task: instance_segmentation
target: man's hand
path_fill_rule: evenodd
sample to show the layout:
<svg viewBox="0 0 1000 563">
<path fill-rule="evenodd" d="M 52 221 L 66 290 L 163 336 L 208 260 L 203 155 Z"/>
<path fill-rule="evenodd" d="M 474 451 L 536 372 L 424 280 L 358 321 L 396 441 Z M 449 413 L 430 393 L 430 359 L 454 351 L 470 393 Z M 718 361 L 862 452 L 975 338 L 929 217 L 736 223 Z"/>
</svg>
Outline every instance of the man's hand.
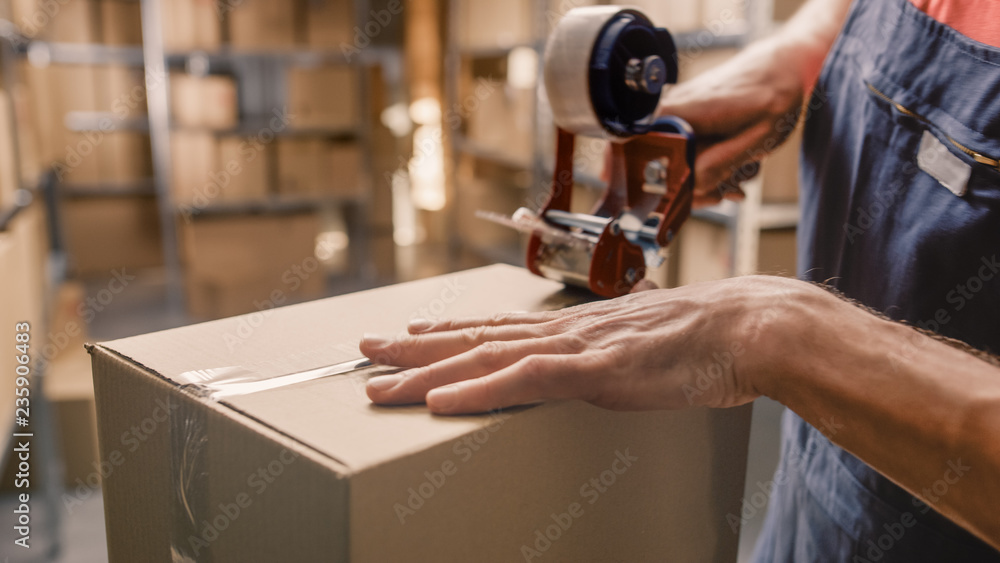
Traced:
<svg viewBox="0 0 1000 563">
<path fill-rule="evenodd" d="M 700 207 L 718 203 L 724 198 L 739 200 L 744 197 L 739 185 L 758 173 L 761 160 L 776 149 L 796 128 L 806 97 L 810 94 L 824 59 L 841 27 L 850 4 L 850 0 L 812 0 L 777 34 L 750 46 L 721 66 L 666 90 L 658 114 L 679 116 L 691 124 L 698 137 L 698 153 L 695 169 L 695 206 Z M 682 53 L 682 57 L 699 56 Z"/>
<path fill-rule="evenodd" d="M 728 407 L 748 403 L 759 395 L 752 377 L 759 358 L 765 357 L 775 341 L 767 334 L 801 296 L 818 294 L 834 300 L 821 290 L 797 281 L 770 277 L 748 277 L 669 290 L 653 290 L 555 312 L 510 314 L 487 318 L 430 323 L 414 321 L 407 337 L 392 341 L 372 336 L 363 339 L 361 349 L 369 358 L 411 369 L 397 375 L 374 378 L 368 384 L 368 395 L 378 404 L 427 403 L 433 412 L 444 414 L 470 413 L 552 399 L 581 399 L 603 407 L 620 410 L 676 409 L 694 406 Z"/>
</svg>

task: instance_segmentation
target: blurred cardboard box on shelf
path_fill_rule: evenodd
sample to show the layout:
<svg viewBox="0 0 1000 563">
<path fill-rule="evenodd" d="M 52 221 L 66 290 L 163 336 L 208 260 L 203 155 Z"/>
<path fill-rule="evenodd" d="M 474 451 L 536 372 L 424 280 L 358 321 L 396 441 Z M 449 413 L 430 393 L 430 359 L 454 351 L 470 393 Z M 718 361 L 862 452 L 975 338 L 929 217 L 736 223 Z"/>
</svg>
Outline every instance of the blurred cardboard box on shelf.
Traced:
<svg viewBox="0 0 1000 563">
<path fill-rule="evenodd" d="M 210 132 L 177 130 L 171 133 L 171 149 L 172 165 L 171 186 L 173 201 L 178 204 L 191 204 L 203 200 L 199 205 L 206 205 L 218 195 L 207 193 L 205 188 L 212 180 L 212 176 L 219 171 L 218 146 L 214 135 Z"/>
<path fill-rule="evenodd" d="M 223 20 L 218 9 L 224 5 L 214 0 L 169 0 L 160 3 L 163 19 L 164 45 L 168 51 L 203 50 L 208 51 L 216 51 L 222 46 Z"/>
<path fill-rule="evenodd" d="M 95 67 L 97 88 L 96 99 L 96 106 L 98 111 L 111 112 L 117 121 L 122 121 L 130 119 L 140 119 L 147 114 L 148 107 L 146 97 L 145 74 L 143 68 L 121 65 L 104 65 Z"/>
<path fill-rule="evenodd" d="M 20 212 L 0 234 L 0 297 L 0 337 L 14 346 L 16 334 L 27 332 L 29 336 L 29 355 L 33 360 L 29 366 L 29 379 L 38 367 L 38 354 L 47 344 L 46 327 L 43 321 L 45 313 L 45 297 L 48 286 L 45 267 L 49 245 L 47 236 L 44 206 L 41 202 L 35 202 L 28 208 Z M 0 362 L 0 384 L 10 391 L 8 397 L 13 398 L 19 363 L 9 356 L 7 361 Z M 9 491 L 15 481 L 14 476 L 17 472 L 12 462 L 5 468 L 0 466 L 0 490 Z M 15 402 L 11 400 L 0 401 L 0 417 L 12 426 L 15 416 Z M 28 323 L 29 331 L 17 330 L 18 323 Z M 16 457 L 10 456 L 11 461 Z"/>
<path fill-rule="evenodd" d="M 78 282 L 65 282 L 56 292 L 50 316 L 49 332 L 55 338 L 45 353 L 48 358 L 44 391 L 53 408 L 59 441 L 59 449 L 63 463 L 65 486 L 72 490 L 80 486 L 96 488 L 100 481 L 96 417 L 92 372 L 89 363 L 89 358 L 84 348 L 88 338 L 86 314 L 97 314 L 86 302 L 85 288 Z"/>
<path fill-rule="evenodd" d="M 679 249 L 679 285 L 688 285 L 699 282 L 719 280 L 731 277 L 734 261 L 732 242 L 732 235 L 726 227 L 703 220 L 692 218 L 685 223 L 674 246 Z"/>
<path fill-rule="evenodd" d="M 749 28 L 747 17 L 746 2 L 727 0 L 703 0 L 701 19 L 701 28 L 706 30 L 715 35 L 730 35 L 746 32 Z"/>
<path fill-rule="evenodd" d="M 395 334 L 423 310 L 443 310 L 448 317 L 480 317 L 511 310 L 542 311 L 578 303 L 559 284 L 507 265 L 491 267 L 104 344 L 92 348 L 103 459 L 122 449 L 121 434 L 165 404 L 167 420 L 103 483 L 110 561 L 160 561 L 175 556 L 195 561 L 473 561 L 485 563 L 531 559 L 538 553 L 553 561 L 735 561 L 739 543 L 726 515 L 740 514 L 752 407 L 617 414 L 579 401 L 559 401 L 473 416 L 433 417 L 423 405 L 384 408 L 373 406 L 364 391 L 365 382 L 384 367 L 296 382 L 296 374 L 358 360 L 357 343 L 363 333 Z M 226 383 L 231 379 L 252 385 L 249 394 Z"/>
<path fill-rule="evenodd" d="M 183 127 L 223 130 L 236 128 L 239 123 L 239 111 L 237 87 L 236 81 L 232 77 L 220 75 L 214 75 L 199 77 L 187 74 L 176 73 L 171 75 L 171 88 L 172 110 L 175 123 Z"/>
<path fill-rule="evenodd" d="M 105 137 L 98 132 L 79 133 L 65 131 L 58 137 L 61 142 L 55 142 L 56 151 L 50 163 L 54 165 L 56 176 L 60 184 L 69 186 L 80 185 L 92 186 L 101 182 L 102 178 L 100 167 L 100 149 Z"/>
<path fill-rule="evenodd" d="M 657 27 L 665 27 L 672 33 L 690 32 L 702 28 L 702 15 L 704 2 L 700 1 L 680 0 L 616 0 L 612 3 L 628 7 L 636 7 L 650 18 Z"/>
<path fill-rule="evenodd" d="M 12 0 L 12 15 L 14 23 L 18 25 L 22 34 L 31 39 L 68 43 L 100 43 L 99 27 L 100 17 L 99 8 L 97 0 L 64 0 L 60 1 L 44 0 Z"/>
<path fill-rule="evenodd" d="M 291 137 L 279 139 L 276 145 L 278 178 L 277 190 L 280 195 L 296 198 L 318 198 L 323 195 L 330 178 L 328 164 L 326 160 L 328 143 L 325 139 L 309 137 Z"/>
<path fill-rule="evenodd" d="M 333 143 L 327 146 L 326 159 L 329 171 L 329 193 L 336 197 L 354 197 L 364 193 L 366 186 L 366 176 L 363 172 L 363 155 L 360 147 L 355 143 Z"/>
<path fill-rule="evenodd" d="M 356 23 L 355 9 L 353 0 L 305 0 L 306 39 L 309 48 L 321 50 L 340 50 L 343 44 L 354 46 L 354 30 Z"/>
<path fill-rule="evenodd" d="M 152 196 L 121 195 L 96 197 L 68 197 L 62 202 L 63 235 L 67 249 L 71 272 L 77 276 L 86 277 L 90 276 L 107 277 L 112 271 L 127 268 L 131 270 L 162 266 L 163 259 L 159 217 L 156 198 Z"/>
<path fill-rule="evenodd" d="M 64 133 L 62 139 L 64 143 L 62 151 L 63 157 L 55 161 L 55 169 L 57 178 L 61 184 L 70 188 L 84 186 L 135 184 L 150 181 L 153 175 L 149 134 L 126 131 L 112 131 L 108 132 L 92 131 L 84 133 Z"/>
<path fill-rule="evenodd" d="M 536 94 L 536 89 L 512 88 L 502 82 L 492 81 L 483 81 L 484 87 L 482 91 L 490 94 L 481 97 L 479 108 L 468 116 L 468 138 L 478 148 L 494 154 L 503 156 L 520 163 L 525 167 L 531 166 L 534 146 L 534 110 Z"/>
<path fill-rule="evenodd" d="M 735 259 L 732 232 L 724 226 L 698 219 L 690 219 L 682 229 L 675 247 L 679 248 L 679 285 L 687 285 L 698 282 L 718 280 L 731 277 Z M 761 231 L 756 256 L 757 266 L 756 273 L 791 276 L 796 276 L 796 229 L 770 229 Z"/>
<path fill-rule="evenodd" d="M 31 119 L 38 134 L 38 141 L 42 159 L 47 164 L 55 160 L 61 161 L 67 157 L 67 142 L 65 138 L 68 132 L 65 120 L 67 114 L 71 112 L 93 112 L 98 110 L 96 75 L 93 67 L 85 65 L 60 65 L 56 64 L 41 68 L 25 63 L 23 68 L 25 78 L 33 99 L 33 114 Z"/>
<path fill-rule="evenodd" d="M 332 142 L 326 139 L 309 137 L 290 137 L 281 139 L 277 143 L 278 194 L 294 198 L 316 199 L 328 196 L 349 198 L 362 194 L 362 152 L 355 142 Z"/>
<path fill-rule="evenodd" d="M 113 184 L 132 184 L 151 181 L 153 177 L 150 137 L 145 133 L 120 131 L 105 134 L 103 142 L 99 150 L 99 166 L 101 182 Z"/>
<path fill-rule="evenodd" d="M 141 5 L 138 0 L 100 0 L 101 35 L 104 44 L 118 46 L 137 46 L 142 45 L 142 30 Z M 177 0 L 169 0 L 164 3 L 170 3 Z"/>
<path fill-rule="evenodd" d="M 758 258 L 758 273 L 791 277 L 797 277 L 797 234 L 796 229 L 778 229 L 761 231 Z"/>
<path fill-rule="evenodd" d="M 9 110 L 12 100 L 5 91 L 0 90 L 0 211 L 14 204 L 14 194 L 19 187 L 19 179 L 16 172 L 17 168 L 17 140 L 15 136 L 14 124 Z"/>
<path fill-rule="evenodd" d="M 266 199 L 271 192 L 272 176 L 271 151 L 269 147 L 261 144 L 252 138 L 240 137 L 222 137 L 219 141 L 220 170 L 225 170 L 231 177 L 229 185 L 222 190 L 224 201 L 241 201 Z"/>
<path fill-rule="evenodd" d="M 171 137 L 173 166 L 172 171 L 172 191 L 176 204 L 202 209 L 216 203 L 228 203 L 261 200 L 269 196 L 272 179 L 271 149 L 267 146 L 257 143 L 254 139 L 237 136 L 218 137 L 212 133 L 195 131 L 174 131 Z"/>
<path fill-rule="evenodd" d="M 300 1 L 250 0 L 243 0 L 240 2 L 231 4 L 227 14 L 229 29 L 229 41 L 233 48 L 245 50 L 290 49 L 301 44 L 301 27 L 302 7 Z"/>
<path fill-rule="evenodd" d="M 793 203 L 799 200 L 799 182 L 800 156 L 802 140 L 802 127 L 798 127 L 784 143 L 764 159 L 762 168 L 763 182 L 763 202 L 768 203 Z"/>
<path fill-rule="evenodd" d="M 289 104 L 288 111 L 292 118 L 291 127 L 301 129 L 343 129 L 355 127 L 360 119 L 360 106 L 358 96 L 358 69 L 344 66 L 325 66 L 323 67 L 295 67 L 288 69 L 288 94 Z"/>
<path fill-rule="evenodd" d="M 460 46 L 471 48 L 500 48 L 529 44 L 534 38 L 534 13 L 532 0 L 512 0 L 501 2 L 481 1 L 460 2 L 460 13 L 458 25 Z"/>
<path fill-rule="evenodd" d="M 459 176 L 463 196 L 458 199 L 457 228 L 463 244 L 475 249 L 519 248 L 521 241 L 521 236 L 517 231 L 482 219 L 476 216 L 477 212 L 482 210 L 510 216 L 519 208 L 525 205 L 527 192 L 511 174 L 509 170 L 503 170 L 498 166 L 491 166 L 491 170 L 473 173 L 469 170 L 474 167 L 471 157 L 467 157 L 461 165 L 463 169 Z"/>
<path fill-rule="evenodd" d="M 325 276 L 315 256 L 316 242 L 320 229 L 319 217 L 313 212 L 255 215 L 212 216 L 198 217 L 180 227 L 185 267 L 185 288 L 189 313 L 196 318 L 212 319 L 257 311 L 323 295 L 325 287 Z"/>
</svg>

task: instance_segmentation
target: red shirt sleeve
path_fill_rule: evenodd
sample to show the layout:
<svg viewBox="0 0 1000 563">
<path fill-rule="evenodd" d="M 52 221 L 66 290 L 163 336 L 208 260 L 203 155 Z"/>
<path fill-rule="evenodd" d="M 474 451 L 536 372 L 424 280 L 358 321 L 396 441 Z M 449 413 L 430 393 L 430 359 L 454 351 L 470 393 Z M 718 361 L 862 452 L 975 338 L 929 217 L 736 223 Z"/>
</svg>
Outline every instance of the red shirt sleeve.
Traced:
<svg viewBox="0 0 1000 563">
<path fill-rule="evenodd" d="M 935 19 L 949 26 L 966 36 L 981 43 L 1000 48 L 1000 0 L 909 0 L 917 7 Z"/>
</svg>

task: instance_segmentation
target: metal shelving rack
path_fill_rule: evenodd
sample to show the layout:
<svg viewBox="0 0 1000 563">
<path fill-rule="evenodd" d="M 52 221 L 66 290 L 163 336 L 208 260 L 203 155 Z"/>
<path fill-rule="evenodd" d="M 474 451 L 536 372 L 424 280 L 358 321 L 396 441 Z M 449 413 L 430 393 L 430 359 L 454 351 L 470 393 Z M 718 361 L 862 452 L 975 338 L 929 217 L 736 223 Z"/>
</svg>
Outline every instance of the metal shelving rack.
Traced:
<svg viewBox="0 0 1000 563">
<path fill-rule="evenodd" d="M 171 132 L 177 130 L 171 119 L 170 72 L 195 67 L 202 73 L 221 71 L 232 73 L 248 83 L 241 85 L 241 107 L 279 107 L 277 101 L 285 98 L 287 83 L 285 71 L 292 66 L 346 65 L 356 69 L 358 77 L 360 119 L 357 126 L 348 128 L 299 128 L 280 132 L 277 137 L 320 136 L 337 141 L 354 141 L 362 147 L 363 169 L 370 185 L 374 186 L 374 164 L 372 158 L 371 70 L 386 65 L 401 66 L 402 55 L 396 47 L 368 46 L 351 62 L 338 50 L 314 50 L 303 48 L 276 50 L 241 50 L 223 46 L 215 51 L 166 51 L 163 33 L 163 0 L 140 0 L 143 44 L 132 46 L 47 42 L 17 36 L 16 26 L 4 21 L 4 32 L 15 37 L 13 54 L 38 64 L 89 65 L 123 65 L 145 69 L 147 115 L 124 120 L 112 119 L 113 130 L 149 132 L 152 153 L 153 176 L 147 180 L 125 184 L 75 185 L 63 191 L 77 197 L 99 197 L 113 195 L 157 196 L 169 301 L 172 310 L 182 310 L 184 301 L 182 268 L 177 231 L 178 206 L 171 195 Z M 370 188 L 354 198 L 330 197 L 301 201 L 268 200 L 264 202 L 213 204 L 199 211 L 199 215 L 224 215 L 281 213 L 293 208 L 305 210 L 343 209 L 348 220 L 353 274 L 365 280 L 375 276 L 370 261 L 369 243 L 372 200 Z M 110 115 L 106 112 L 71 112 L 65 119 L 68 130 L 79 132 L 98 130 Z M 216 136 L 257 134 L 264 125 L 256 128 L 255 116 L 251 113 L 241 119 L 239 127 L 229 130 L 210 130 Z M 354 0 L 355 23 L 363 27 L 369 6 L 368 0 Z M 388 84 L 397 90 L 403 87 L 398 82 Z"/>
<path fill-rule="evenodd" d="M 692 214 L 695 218 L 725 227 L 728 231 L 733 249 L 729 274 L 736 275 L 754 273 L 757 269 L 757 259 L 761 231 L 793 228 L 798 225 L 799 211 L 797 203 L 763 204 L 763 174 L 745 183 L 746 201 L 739 204 L 728 202 L 709 208 L 697 210 Z M 554 133 L 553 127 L 540 100 L 536 100 L 533 118 L 536 132 L 534 156 L 531 162 L 524 162 L 482 147 L 459 132 L 453 132 L 451 146 L 453 160 L 451 196 L 453 202 L 462 197 L 460 185 L 456 185 L 460 158 L 467 156 L 512 168 L 520 168 L 531 171 L 533 193 L 528 194 L 528 200 L 540 202 L 553 170 L 552 155 L 539 153 L 538 147 L 551 145 L 543 140 Z M 457 30 L 462 0 L 451 0 L 448 8 L 449 25 L 446 66 L 446 94 L 449 108 L 458 101 L 462 67 L 471 59 L 503 57 L 518 46 L 535 49 L 541 62 L 544 51 L 550 3 L 545 0 L 533 0 L 535 41 L 502 47 L 467 47 L 462 45 Z M 773 30 L 773 0 L 746 0 L 747 27 L 743 33 L 716 34 L 703 29 L 673 34 L 679 51 L 698 49 L 707 50 L 739 48 Z M 576 170 L 574 176 L 577 185 L 599 191 L 606 189 L 606 182 L 583 170 Z M 519 264 L 523 259 L 519 248 L 491 254 Z M 456 204 L 451 220 L 452 232 L 457 232 Z M 452 247 L 462 245 L 457 234 Z M 601 0 L 594 4 L 608 4 L 612 2 Z"/>
</svg>

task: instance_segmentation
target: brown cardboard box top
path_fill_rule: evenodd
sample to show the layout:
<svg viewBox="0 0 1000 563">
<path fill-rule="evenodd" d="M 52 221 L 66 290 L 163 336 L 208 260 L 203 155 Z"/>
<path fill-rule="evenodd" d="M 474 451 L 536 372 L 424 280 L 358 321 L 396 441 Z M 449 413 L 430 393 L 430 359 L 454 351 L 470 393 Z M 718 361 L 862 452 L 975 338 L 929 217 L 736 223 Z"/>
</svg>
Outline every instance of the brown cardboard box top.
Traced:
<svg viewBox="0 0 1000 563">
<path fill-rule="evenodd" d="M 489 313 L 500 301 L 513 310 L 532 310 L 546 307 L 544 302 L 561 288 L 559 284 L 527 275 L 521 269 L 497 266 L 464 275 L 430 279 L 407 284 L 404 291 L 373 291 L 276 310 L 244 339 L 251 317 L 240 317 L 107 343 L 101 346 L 148 368 L 175 384 L 188 383 L 180 376 L 190 371 L 238 366 L 250 367 L 264 377 L 280 376 L 359 359 L 357 344 L 365 332 L 395 334 L 417 315 L 431 316 L 443 307 L 448 317 Z M 423 407 L 387 410 L 374 408 L 355 381 L 347 377 L 318 382 L 323 394 L 304 393 L 301 385 L 227 400 L 234 408 L 299 439 L 356 471 L 463 435 L 491 423 L 483 418 L 440 418 L 413 415 L 427 410 Z M 294 401 L 300 406 L 290 413 L 287 401 Z M 341 428 L 343 432 L 329 432 L 328 428 Z"/>
<path fill-rule="evenodd" d="M 336 376 L 216 402 L 179 388 L 188 371 L 243 366 L 262 376 L 277 376 L 357 359 L 357 339 L 365 332 L 395 334 L 412 316 L 448 317 L 558 308 L 573 301 L 558 285 L 509 266 L 492 267 L 104 344 L 93 349 L 102 459 L 120 460 L 104 487 L 111 561 L 168 561 L 179 551 L 197 560 L 232 561 L 565 561 L 730 561 L 736 558 L 738 539 L 725 515 L 739 514 L 751 410 L 614 413 L 577 402 L 559 402 L 506 411 L 501 416 L 434 417 L 422 406 L 383 408 L 373 406 L 364 394 L 365 373 Z M 151 427 L 133 453 L 118 439 L 143 418 Z M 275 477 L 265 486 L 254 478 L 261 470 Z M 170 414 L 163 425 L 152 422 L 165 407 Z M 529 549 L 544 551 L 544 558 L 525 556 Z M 234 501 L 243 498 L 243 509 L 235 517 Z M 594 487 L 594 478 L 613 485 Z"/>
</svg>

